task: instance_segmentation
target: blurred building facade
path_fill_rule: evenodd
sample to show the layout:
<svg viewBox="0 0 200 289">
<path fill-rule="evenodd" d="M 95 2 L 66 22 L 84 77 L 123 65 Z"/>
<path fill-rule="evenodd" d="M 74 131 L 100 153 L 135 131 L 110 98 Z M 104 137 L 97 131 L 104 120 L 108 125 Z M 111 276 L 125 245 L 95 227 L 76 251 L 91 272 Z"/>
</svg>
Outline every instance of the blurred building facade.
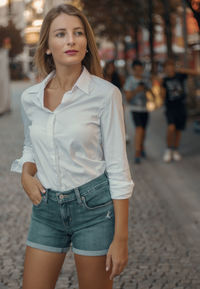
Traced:
<svg viewBox="0 0 200 289">
<path fill-rule="evenodd" d="M 17 29 L 23 30 L 25 27 L 26 23 L 24 17 L 22 17 L 22 14 L 25 8 L 25 1 L 21 0 L 13 0 L 9 2 L 8 0 L 1 0 L 0 3 L 0 25 L 3 26 L 7 26 L 9 21 L 10 16 L 12 15 L 12 20 L 15 25 Z"/>
<path fill-rule="evenodd" d="M 32 62 L 35 51 L 36 45 L 39 39 L 39 34 L 41 25 L 45 14 L 54 6 L 63 3 L 72 3 L 81 9 L 81 0 L 47 0 L 49 1 L 41 0 L 0 0 L 0 26 L 8 26 L 9 20 L 12 20 L 17 29 L 21 30 L 21 34 L 24 39 L 25 44 L 23 53 L 17 56 L 15 60 L 21 63 L 23 67 L 23 73 L 29 77 L 31 77 L 33 68 Z"/>
<path fill-rule="evenodd" d="M 29 75 L 32 70 L 32 60 L 39 37 L 40 28 L 45 14 L 54 6 L 63 3 L 71 3 L 82 9 L 81 0 L 0 0 L 0 25 L 7 26 L 10 18 L 15 23 L 16 28 L 20 29 L 25 43 L 24 52 L 16 58 L 16 61 L 22 62 L 24 74 Z M 196 65 L 200 65 L 200 55 L 199 57 L 200 45 L 199 30 L 190 9 L 187 9 L 187 22 L 188 42 L 190 63 L 193 67 Z M 176 23 L 173 34 L 174 35 L 173 42 L 173 49 L 175 54 L 180 58 L 184 56 L 185 51 L 183 35 L 183 20 L 180 6 L 180 16 L 176 18 Z M 157 21 L 154 47 L 156 59 L 165 59 L 167 50 L 165 41 L 164 28 L 162 24 Z M 134 36 L 129 34 L 125 39 L 123 43 L 118 43 L 118 59 L 123 66 L 123 59 L 133 59 L 135 56 L 135 49 L 133 40 Z M 98 38 L 97 39 L 100 55 L 102 59 L 107 60 L 114 58 L 116 53 L 114 44 L 106 39 Z M 147 29 L 142 28 L 139 37 L 139 47 L 140 57 L 145 60 L 148 60 L 150 51 L 149 46 L 149 37 Z M 124 43 L 126 44 L 126 53 L 124 47 Z"/>
</svg>

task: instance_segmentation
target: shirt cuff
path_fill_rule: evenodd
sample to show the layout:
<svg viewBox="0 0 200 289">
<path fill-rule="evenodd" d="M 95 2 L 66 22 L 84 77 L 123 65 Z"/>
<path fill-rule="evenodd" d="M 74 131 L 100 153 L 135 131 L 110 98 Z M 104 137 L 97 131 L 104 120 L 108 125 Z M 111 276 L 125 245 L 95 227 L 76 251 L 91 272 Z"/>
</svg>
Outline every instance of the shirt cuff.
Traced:
<svg viewBox="0 0 200 289">
<path fill-rule="evenodd" d="M 25 156 L 20 157 L 22 158 L 16 159 L 16 160 L 12 162 L 10 170 L 11 172 L 22 173 L 22 168 L 24 163 L 26 162 L 30 162 L 35 163 L 35 162 L 31 154 L 29 156 L 28 154 Z"/>
<path fill-rule="evenodd" d="M 110 188 L 111 198 L 114 199 L 128 199 L 132 196 L 133 192 L 134 184 L 132 180 L 129 182 L 123 183 L 117 185 L 116 183 L 112 185 L 112 181 L 110 184 Z"/>
</svg>

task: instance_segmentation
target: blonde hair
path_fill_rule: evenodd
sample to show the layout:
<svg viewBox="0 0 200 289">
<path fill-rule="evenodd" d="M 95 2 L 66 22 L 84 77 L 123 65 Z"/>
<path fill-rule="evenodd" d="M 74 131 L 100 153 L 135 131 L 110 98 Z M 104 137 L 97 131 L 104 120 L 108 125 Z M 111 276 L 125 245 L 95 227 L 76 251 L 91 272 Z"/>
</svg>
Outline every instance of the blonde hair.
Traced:
<svg viewBox="0 0 200 289">
<path fill-rule="evenodd" d="M 97 48 L 94 36 L 92 29 L 85 15 L 78 9 L 72 5 L 68 4 L 62 4 L 53 8 L 49 11 L 45 17 L 41 28 L 39 41 L 34 58 L 34 62 L 40 76 L 44 77 L 50 73 L 55 67 L 54 61 L 52 55 L 47 55 L 46 52 L 48 48 L 48 40 L 49 36 L 50 26 L 53 20 L 62 13 L 72 16 L 76 16 L 80 18 L 85 30 L 87 41 L 87 49 L 88 51 L 85 56 L 82 62 L 90 73 L 100 77 L 102 77 L 102 70 L 99 57 Z"/>
</svg>

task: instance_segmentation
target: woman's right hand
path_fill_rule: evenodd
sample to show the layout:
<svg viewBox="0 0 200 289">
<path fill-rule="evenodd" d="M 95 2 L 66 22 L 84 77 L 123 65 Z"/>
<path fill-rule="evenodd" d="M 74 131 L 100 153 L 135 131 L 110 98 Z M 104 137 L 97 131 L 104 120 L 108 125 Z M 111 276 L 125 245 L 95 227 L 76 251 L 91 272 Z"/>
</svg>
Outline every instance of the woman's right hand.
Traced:
<svg viewBox="0 0 200 289">
<path fill-rule="evenodd" d="M 42 195 L 41 197 L 41 192 L 44 193 L 45 193 L 45 189 L 44 188 L 38 179 L 34 177 L 27 173 L 23 173 L 21 178 L 21 182 L 24 189 L 26 193 L 34 205 L 38 205 L 41 201 Z"/>
</svg>

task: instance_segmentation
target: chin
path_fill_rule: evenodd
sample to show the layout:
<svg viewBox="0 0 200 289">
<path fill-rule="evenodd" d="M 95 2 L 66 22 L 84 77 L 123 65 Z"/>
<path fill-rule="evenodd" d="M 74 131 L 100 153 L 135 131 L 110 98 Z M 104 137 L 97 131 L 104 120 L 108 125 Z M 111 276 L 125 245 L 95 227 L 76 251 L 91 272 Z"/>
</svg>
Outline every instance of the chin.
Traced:
<svg viewBox="0 0 200 289">
<path fill-rule="evenodd" d="M 82 60 L 78 59 L 78 60 L 67 61 L 60 63 L 60 64 L 64 66 L 68 66 L 77 65 L 82 63 Z"/>
</svg>

